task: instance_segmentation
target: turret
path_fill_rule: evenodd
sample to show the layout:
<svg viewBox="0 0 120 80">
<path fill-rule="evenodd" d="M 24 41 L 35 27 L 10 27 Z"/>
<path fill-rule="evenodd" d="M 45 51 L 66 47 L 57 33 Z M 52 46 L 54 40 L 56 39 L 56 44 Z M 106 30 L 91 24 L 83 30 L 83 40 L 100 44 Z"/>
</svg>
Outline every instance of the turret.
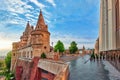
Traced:
<svg viewBox="0 0 120 80">
<path fill-rule="evenodd" d="M 42 30 L 47 31 L 47 25 L 45 23 L 42 13 L 41 9 L 40 12 L 37 24 L 35 30 Z"/>
<path fill-rule="evenodd" d="M 23 34 L 20 39 L 21 39 L 21 46 L 22 46 L 26 45 L 29 37 L 30 36 L 33 29 L 30 25 L 28 20 L 25 31 L 24 30 Z"/>
</svg>

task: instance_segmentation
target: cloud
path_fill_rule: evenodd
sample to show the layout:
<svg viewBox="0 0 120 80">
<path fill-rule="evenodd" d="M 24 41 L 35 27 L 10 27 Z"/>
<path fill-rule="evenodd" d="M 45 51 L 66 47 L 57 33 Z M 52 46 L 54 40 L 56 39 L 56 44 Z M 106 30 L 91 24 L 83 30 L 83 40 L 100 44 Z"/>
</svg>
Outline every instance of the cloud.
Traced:
<svg viewBox="0 0 120 80">
<path fill-rule="evenodd" d="M 55 0 L 45 0 L 48 2 L 53 6 L 56 7 L 56 5 L 54 1 Z"/>
<path fill-rule="evenodd" d="M 3 56 L 7 54 L 7 52 L 12 50 L 12 43 L 19 40 L 18 39 L 16 36 L 19 36 L 16 34 L 12 34 L 12 33 L 8 35 L 8 34 L 4 32 L 0 32 L 0 56 Z"/>
<path fill-rule="evenodd" d="M 29 0 L 32 2 L 36 5 L 42 9 L 46 7 L 45 5 L 39 2 L 37 1 L 39 0 Z"/>
<path fill-rule="evenodd" d="M 72 0 L 68 0 L 68 1 L 66 4 L 64 0 L 27 0 L 2 0 L 0 4 L 0 29 L 0 45 L 4 45 L 2 46 L 0 46 L 0 53 L 4 54 L 10 50 L 11 50 L 12 45 L 12 42 L 19 41 L 19 38 L 24 30 L 24 29 L 26 26 L 27 21 L 30 21 L 30 24 L 35 26 L 38 19 L 40 8 L 42 9 L 43 15 L 45 19 L 46 24 L 47 23 L 51 33 L 51 42 L 54 42 L 54 46 L 58 40 L 60 40 L 64 43 L 66 48 L 68 48 L 69 47 L 71 42 L 74 41 L 76 41 L 78 45 L 79 49 L 83 47 L 83 45 L 87 48 L 93 48 L 94 46 L 94 42 L 96 41 L 95 36 L 97 34 L 97 29 L 95 25 L 97 25 L 96 23 L 97 21 L 95 15 L 96 17 L 96 12 L 95 14 L 94 10 L 97 10 L 97 13 L 99 13 L 99 9 L 96 6 L 97 3 L 98 5 L 98 0 L 95 0 L 93 3 L 93 0 L 77 0 L 76 2 Z M 93 38 L 88 38 L 91 34 Z M 57 5 L 57 9 L 52 7 L 56 7 Z M 60 31 L 62 33 L 57 33 Z M 85 4 L 81 3 L 84 2 Z M 85 6 L 87 5 L 88 7 Z M 65 12 L 60 12 L 63 11 Z M 91 27 L 93 28 L 88 28 Z M 93 32 L 95 32 L 96 30 L 96 33 Z M 47 4 L 49 5 L 46 5 Z M 70 4 L 72 5 L 69 5 Z M 90 13 L 92 14 L 89 14 Z M 93 19 L 95 20 L 92 20 Z M 70 34 L 67 34 L 68 33 Z"/>
<path fill-rule="evenodd" d="M 0 9 L 1 10 L 5 10 L 17 13 L 22 14 L 30 11 L 28 10 L 30 9 L 34 9 L 32 6 L 27 4 L 27 3 L 20 0 L 6 0 L 8 1 L 3 1 L 3 3 L 0 3 L 0 5 L 4 5 L 5 6 L 1 6 Z"/>
<path fill-rule="evenodd" d="M 4 39 L 0 39 L 0 50 L 11 49 L 11 46 L 13 41 Z"/>
</svg>

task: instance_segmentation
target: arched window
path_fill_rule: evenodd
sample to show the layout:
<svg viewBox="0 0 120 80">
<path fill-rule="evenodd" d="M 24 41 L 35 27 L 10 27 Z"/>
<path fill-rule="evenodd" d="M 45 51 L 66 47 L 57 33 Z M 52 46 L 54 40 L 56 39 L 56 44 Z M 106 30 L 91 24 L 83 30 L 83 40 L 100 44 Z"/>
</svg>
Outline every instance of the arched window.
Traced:
<svg viewBox="0 0 120 80">
<path fill-rule="evenodd" d="M 33 54 L 31 50 L 31 58 L 33 58 Z"/>
<path fill-rule="evenodd" d="M 13 56 L 15 56 L 15 53 L 13 53 Z"/>
<path fill-rule="evenodd" d="M 46 45 L 45 47 L 44 45 L 44 49 L 47 49 Z"/>
<path fill-rule="evenodd" d="M 27 59 L 29 56 L 29 52 L 27 52 Z"/>
</svg>

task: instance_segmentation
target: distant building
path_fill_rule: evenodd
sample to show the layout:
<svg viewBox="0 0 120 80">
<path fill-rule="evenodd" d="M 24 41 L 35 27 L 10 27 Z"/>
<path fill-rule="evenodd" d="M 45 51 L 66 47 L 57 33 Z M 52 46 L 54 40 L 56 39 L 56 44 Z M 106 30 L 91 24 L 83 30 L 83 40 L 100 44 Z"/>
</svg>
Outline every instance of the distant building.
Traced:
<svg viewBox="0 0 120 80">
<path fill-rule="evenodd" d="M 83 44 L 82 54 L 86 54 L 85 46 Z"/>
</svg>

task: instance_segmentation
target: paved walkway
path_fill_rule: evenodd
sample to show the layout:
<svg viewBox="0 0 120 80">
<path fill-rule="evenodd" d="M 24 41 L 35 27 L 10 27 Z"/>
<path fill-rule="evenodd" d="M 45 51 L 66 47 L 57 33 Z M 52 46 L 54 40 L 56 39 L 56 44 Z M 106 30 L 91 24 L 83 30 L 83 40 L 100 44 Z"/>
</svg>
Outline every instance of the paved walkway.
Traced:
<svg viewBox="0 0 120 80">
<path fill-rule="evenodd" d="M 117 69 L 116 71 L 116 68 L 111 65 L 108 61 L 103 61 L 104 66 L 105 64 L 105 69 L 109 71 L 109 75 L 108 73 L 110 80 L 120 80 L 120 73 Z"/>
<path fill-rule="evenodd" d="M 73 60 L 69 62 L 69 67 L 70 71 L 69 80 L 110 80 L 108 75 L 108 71 L 104 69 L 104 66 L 102 61 L 91 61 L 89 60 L 90 56 L 88 55 L 86 55 L 86 56 L 78 58 L 78 59 Z"/>
<path fill-rule="evenodd" d="M 69 80 L 96 80 L 97 77 L 97 79 L 98 80 L 120 80 L 120 72 L 115 69 L 117 68 L 115 68 L 107 61 L 100 61 L 102 60 L 94 61 L 89 61 L 89 56 L 86 56 L 88 55 L 81 57 L 83 56 L 65 56 L 65 55 L 61 57 L 61 61 L 62 60 L 69 63 L 70 67 L 70 76 Z M 86 76 L 87 77 L 83 77 L 84 73 Z M 96 77 L 94 77 L 95 75 Z M 90 74 L 92 75 L 89 75 Z"/>
</svg>

